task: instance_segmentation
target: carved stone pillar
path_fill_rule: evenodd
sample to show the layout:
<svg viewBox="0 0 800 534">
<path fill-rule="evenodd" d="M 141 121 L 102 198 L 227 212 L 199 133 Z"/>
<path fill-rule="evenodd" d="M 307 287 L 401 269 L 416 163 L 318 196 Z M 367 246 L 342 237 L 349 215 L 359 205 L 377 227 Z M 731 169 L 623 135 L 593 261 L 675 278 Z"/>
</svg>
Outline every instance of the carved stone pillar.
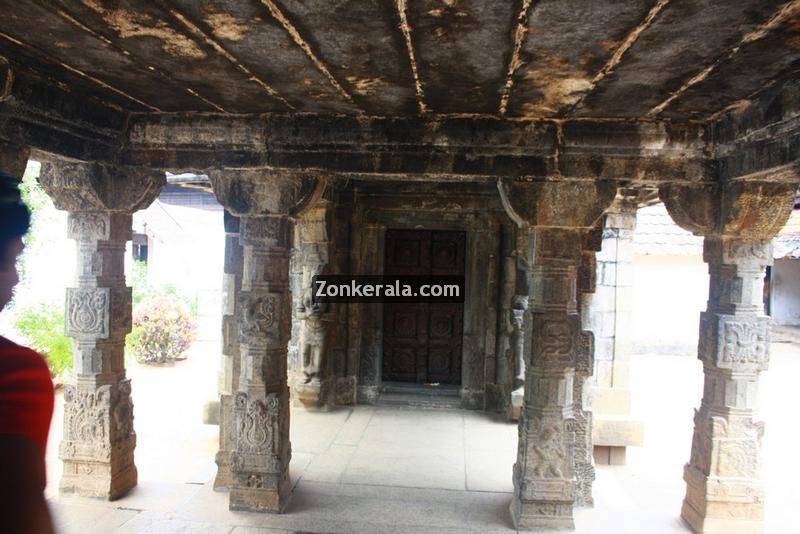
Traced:
<svg viewBox="0 0 800 534">
<path fill-rule="evenodd" d="M 232 480 L 229 501 L 229 509 L 281 513 L 287 505 L 291 494 L 289 471 L 291 448 L 289 437 L 289 394 L 287 382 L 287 347 L 291 330 L 291 297 L 289 285 L 289 261 L 293 220 L 299 209 L 318 198 L 319 189 L 315 180 L 271 175 L 262 171 L 217 171 L 210 175 L 215 194 L 225 208 L 240 217 L 240 241 L 243 251 L 242 281 L 238 299 L 239 307 L 239 348 L 241 359 L 238 387 L 233 397 L 233 442 L 231 458 Z"/>
<path fill-rule="evenodd" d="M 526 358 L 524 405 L 519 423 L 519 448 L 513 474 L 515 490 L 511 505 L 512 519 L 519 530 L 574 529 L 572 511 L 576 496 L 576 482 L 574 469 L 575 421 L 573 392 L 576 366 L 591 357 L 592 333 L 583 331 L 577 305 L 578 271 L 581 265 L 584 234 L 592 227 L 614 197 L 615 188 L 613 183 L 571 183 L 565 182 L 499 184 L 501 199 L 509 215 L 531 236 L 532 280 L 529 305 L 532 313 L 532 351 Z"/>
<path fill-rule="evenodd" d="M 754 420 L 759 373 L 767 368 L 769 357 L 769 318 L 763 314 L 763 290 L 764 268 L 772 262 L 771 239 L 786 222 L 793 206 L 795 185 L 741 182 L 719 187 L 690 188 L 674 187 L 662 189 L 661 196 L 674 220 L 684 228 L 704 236 L 704 259 L 709 264 L 710 284 L 707 311 L 701 312 L 698 357 L 702 362 L 705 376 L 703 397 L 694 417 L 694 430 L 690 459 L 683 472 L 687 488 L 681 515 L 695 532 L 710 533 L 760 532 L 763 528 L 764 493 L 760 480 L 759 448 L 764 425 Z"/>
<path fill-rule="evenodd" d="M 333 337 L 335 333 L 336 311 L 332 304 L 314 304 L 311 298 L 313 276 L 329 274 L 333 252 L 333 244 L 331 238 L 333 207 L 331 200 L 323 198 L 307 209 L 297 223 L 298 230 L 296 234 L 300 239 L 298 259 L 302 266 L 302 294 L 295 298 L 295 319 L 300 321 L 298 350 L 301 371 L 294 388 L 297 401 L 307 408 L 326 408 L 335 402 L 335 386 L 331 370 L 332 359 Z"/>
<path fill-rule="evenodd" d="M 573 384 L 573 397 L 575 404 L 573 425 L 575 433 L 574 464 L 576 479 L 575 506 L 593 506 L 592 486 L 595 479 L 595 469 L 593 459 L 592 429 L 594 421 L 590 393 L 591 389 L 589 382 L 593 374 L 594 360 L 594 334 L 583 326 L 582 327 L 583 350 L 578 351 Z M 596 251 L 600 249 L 602 230 L 599 223 L 595 228 L 583 234 L 581 254 L 581 262 L 578 269 L 578 278 L 579 312 L 584 315 L 586 302 L 596 288 Z M 585 322 L 582 316 L 582 326 Z"/>
<path fill-rule="evenodd" d="M 137 484 L 137 472 L 133 456 L 136 440 L 133 424 L 133 409 L 130 380 L 126 378 L 124 359 L 125 336 L 131 330 L 131 289 L 126 286 L 124 266 L 125 243 L 131 239 L 132 212 L 150 205 L 166 183 L 163 175 L 78 163 L 48 163 L 43 166 L 40 181 L 57 208 L 69 211 L 68 235 L 77 245 L 77 272 L 76 287 L 66 289 L 66 333 L 73 338 L 75 367 L 73 378 L 64 390 L 64 433 L 59 452 L 64 465 L 60 488 L 61 492 L 114 499 L 120 497 Z"/>
<path fill-rule="evenodd" d="M 233 406 L 234 394 L 238 389 L 241 359 L 239 347 L 239 326 L 238 322 L 241 312 L 238 298 L 241 293 L 243 266 L 243 253 L 239 234 L 240 223 L 239 218 L 226 211 L 224 215 L 225 235 L 225 250 L 223 282 L 222 351 L 221 367 L 218 386 L 220 394 L 219 447 L 215 460 L 218 467 L 214 483 L 214 490 L 229 489 L 232 483 L 232 476 L 230 462 L 234 439 L 234 413 Z"/>
</svg>

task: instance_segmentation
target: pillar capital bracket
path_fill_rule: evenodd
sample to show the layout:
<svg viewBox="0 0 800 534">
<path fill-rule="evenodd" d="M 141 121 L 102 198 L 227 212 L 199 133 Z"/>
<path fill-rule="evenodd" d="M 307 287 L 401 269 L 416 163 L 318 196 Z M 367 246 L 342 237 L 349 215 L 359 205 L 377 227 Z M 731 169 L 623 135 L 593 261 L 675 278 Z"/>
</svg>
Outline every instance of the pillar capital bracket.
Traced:
<svg viewBox="0 0 800 534">
<path fill-rule="evenodd" d="M 321 198 L 325 190 L 327 180 L 314 174 L 301 174 L 259 169 L 219 169 L 208 172 L 215 196 L 224 207 L 233 214 L 239 216 L 288 216 L 297 217 Z"/>
<path fill-rule="evenodd" d="M 780 183 L 765 181 L 740 181 L 721 184 L 704 184 L 690 185 L 670 184 L 660 188 L 659 195 L 676 224 L 696 235 L 736 238 L 747 240 L 771 240 L 785 224 L 793 208 L 797 185 L 800 181 L 799 175 L 796 183 Z"/>
<path fill-rule="evenodd" d="M 113 166 L 95 162 L 86 162 L 66 160 L 51 160 L 43 163 L 39 181 L 58 209 L 65 210 L 71 213 L 82 212 L 114 212 L 131 213 L 149 206 L 157 197 L 166 184 L 166 176 L 159 171 L 134 167 Z"/>
<path fill-rule="evenodd" d="M 497 185 L 503 206 L 511 219 L 519 226 L 582 229 L 588 230 L 592 228 L 615 198 L 617 187 L 616 183 L 611 181 L 563 181 L 527 182 L 512 180 L 498 180 Z"/>
</svg>

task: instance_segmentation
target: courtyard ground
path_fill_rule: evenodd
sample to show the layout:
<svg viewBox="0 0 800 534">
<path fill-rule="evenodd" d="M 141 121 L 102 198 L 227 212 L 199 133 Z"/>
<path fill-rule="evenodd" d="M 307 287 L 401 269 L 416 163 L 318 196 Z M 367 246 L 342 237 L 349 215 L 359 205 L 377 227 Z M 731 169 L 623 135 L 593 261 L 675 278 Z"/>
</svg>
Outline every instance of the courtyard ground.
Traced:
<svg viewBox="0 0 800 534">
<path fill-rule="evenodd" d="M 320 414 L 293 408 L 291 424 L 293 496 L 286 515 L 270 515 L 227 511 L 227 493 L 212 491 L 218 427 L 201 424 L 202 403 L 212 398 L 216 389 L 216 344 L 198 344 L 189 360 L 164 369 L 131 365 L 138 441 L 136 456 L 140 484 L 127 496 L 115 502 L 58 496 L 57 485 L 61 467 L 57 457 L 63 402 L 59 394 L 49 447 L 48 497 L 59 531 L 66 534 L 119 533 L 207 533 L 264 534 L 280 532 L 355 533 L 412 533 L 513 532 L 508 509 L 512 489 L 511 470 L 516 454 L 517 426 L 495 415 L 469 411 L 442 411 L 360 406 Z M 646 421 L 645 447 L 629 449 L 627 466 L 598 466 L 594 488 L 595 508 L 575 509 L 576 532 L 598 533 L 660 533 L 689 532 L 678 517 L 683 494 L 682 467 L 688 457 L 692 428 L 692 410 L 699 402 L 702 389 L 702 366 L 694 357 L 642 355 L 632 361 L 634 415 Z M 773 343 L 770 369 L 761 380 L 761 417 L 768 424 L 763 446 L 767 533 L 796 533 L 797 492 L 793 485 L 800 474 L 800 457 L 795 450 L 800 436 L 793 399 L 800 370 L 800 347 L 787 343 Z"/>
</svg>

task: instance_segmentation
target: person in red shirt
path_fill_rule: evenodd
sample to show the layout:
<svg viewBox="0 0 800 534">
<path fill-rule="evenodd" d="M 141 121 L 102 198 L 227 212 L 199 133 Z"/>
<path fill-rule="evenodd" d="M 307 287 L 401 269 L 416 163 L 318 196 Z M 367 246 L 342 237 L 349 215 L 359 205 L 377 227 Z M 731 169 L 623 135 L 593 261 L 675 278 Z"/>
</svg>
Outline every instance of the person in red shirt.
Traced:
<svg viewBox="0 0 800 534">
<path fill-rule="evenodd" d="M 0 532 L 11 534 L 49 534 L 54 531 L 44 495 L 45 479 L 45 451 L 54 402 L 53 384 L 45 359 L 33 350 L 17 345 L 0 335 Z M 0 172 L 0 311 L 11 301 L 14 287 L 19 281 L 16 265 L 17 259 L 24 247 L 22 239 L 30 226 L 30 215 L 26 206 L 22 203 L 18 187 L 19 181 Z"/>
</svg>

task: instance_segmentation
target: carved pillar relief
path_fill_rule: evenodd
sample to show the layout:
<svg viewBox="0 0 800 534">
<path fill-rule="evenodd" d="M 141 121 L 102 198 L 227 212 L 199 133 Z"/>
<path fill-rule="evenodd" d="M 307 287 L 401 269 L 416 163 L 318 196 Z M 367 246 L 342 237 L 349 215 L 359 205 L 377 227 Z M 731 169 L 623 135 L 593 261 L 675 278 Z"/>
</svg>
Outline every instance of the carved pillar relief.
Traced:
<svg viewBox="0 0 800 534">
<path fill-rule="evenodd" d="M 781 184 L 744 182 L 725 186 L 694 189 L 673 187 L 662 189 L 661 194 L 672 216 L 679 225 L 704 235 L 704 259 L 709 264 L 710 286 L 707 310 L 701 313 L 698 358 L 702 361 L 705 376 L 703 397 L 694 417 L 694 430 L 690 458 L 683 471 L 687 489 L 681 516 L 697 532 L 757 532 L 762 530 L 764 498 L 760 477 L 759 448 L 764 426 L 754 418 L 759 375 L 769 363 L 769 318 L 763 314 L 763 281 L 765 267 L 772 262 L 771 239 L 785 223 L 792 209 L 795 187 Z"/>
<path fill-rule="evenodd" d="M 291 331 L 291 295 L 289 283 L 289 265 L 293 219 L 304 206 L 318 199 L 319 188 L 315 179 L 272 175 L 259 171 L 229 171 L 210 172 L 213 189 L 221 204 L 239 218 L 240 243 L 242 248 L 242 279 L 237 298 L 240 365 L 238 384 L 233 394 L 232 443 L 230 459 L 231 479 L 229 509 L 269 512 L 283 512 L 291 495 L 289 472 L 291 449 L 289 438 L 289 394 L 287 380 L 287 346 Z"/>
<path fill-rule="evenodd" d="M 589 381 L 593 374 L 594 360 L 594 334 L 587 330 L 581 330 L 581 348 L 577 355 L 573 385 L 575 442 L 574 461 L 576 480 L 575 506 L 593 506 L 592 486 L 595 479 L 592 438 L 593 416 L 590 395 Z M 579 313 L 584 314 L 586 301 L 596 288 L 596 251 L 600 249 L 602 230 L 602 218 L 595 227 L 583 234 L 577 284 L 578 288 Z M 582 319 L 582 324 L 586 322 Z"/>
<path fill-rule="evenodd" d="M 529 305 L 532 315 L 532 349 L 526 356 L 524 404 L 519 423 L 519 441 L 517 461 L 514 467 L 514 493 L 511 506 L 512 517 L 518 529 L 525 530 L 574 528 L 572 512 L 576 497 L 575 456 L 575 404 L 581 401 L 574 398 L 576 371 L 587 372 L 585 361 L 591 361 L 592 334 L 582 330 L 578 306 L 578 276 L 582 261 L 584 237 L 613 199 L 616 190 L 612 183 L 570 183 L 547 182 L 499 184 L 501 198 L 513 220 L 522 221 L 522 231 L 527 228 L 532 241 L 532 283 L 529 296 Z"/>
<path fill-rule="evenodd" d="M 329 274 L 333 258 L 332 227 L 333 203 L 328 199 L 323 198 L 307 210 L 297 223 L 299 241 L 297 248 L 302 274 L 302 293 L 295 298 L 295 318 L 300 322 L 298 346 L 300 373 L 294 388 L 298 402 L 307 407 L 326 407 L 334 403 L 334 386 L 331 368 L 332 360 L 333 337 L 335 332 L 336 310 L 334 305 L 314 303 L 312 297 L 312 282 L 315 275 Z"/>
<path fill-rule="evenodd" d="M 238 389 L 241 360 L 239 345 L 239 318 L 241 314 L 239 299 L 241 291 L 243 268 L 243 254 L 239 231 L 240 223 L 239 218 L 226 211 L 224 215 L 225 235 L 225 250 L 223 284 L 222 351 L 219 385 L 220 399 L 219 449 L 215 458 L 218 468 L 214 483 L 214 490 L 229 489 L 232 483 L 230 463 L 234 440 L 234 395 Z"/>
<path fill-rule="evenodd" d="M 68 236 L 76 242 L 78 267 L 75 287 L 66 289 L 66 333 L 73 338 L 75 364 L 74 379 L 65 387 L 64 434 L 59 453 L 64 465 L 60 488 L 62 492 L 113 499 L 124 494 L 138 482 L 133 456 L 136 440 L 133 424 L 133 409 L 130 380 L 126 378 L 124 359 L 125 336 L 131 330 L 131 289 L 126 286 L 124 267 L 125 246 L 131 235 L 132 213 L 146 206 L 155 199 L 165 182 L 164 176 L 78 163 L 48 163 L 43 166 L 40 181 L 58 208 L 69 211 Z"/>
</svg>

